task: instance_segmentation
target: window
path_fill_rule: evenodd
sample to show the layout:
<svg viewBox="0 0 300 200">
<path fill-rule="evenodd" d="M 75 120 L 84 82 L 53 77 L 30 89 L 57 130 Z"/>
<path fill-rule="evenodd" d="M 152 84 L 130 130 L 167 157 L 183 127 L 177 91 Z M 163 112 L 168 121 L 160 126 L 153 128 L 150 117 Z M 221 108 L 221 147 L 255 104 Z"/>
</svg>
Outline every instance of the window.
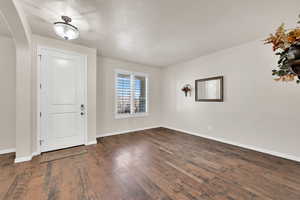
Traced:
<svg viewBox="0 0 300 200">
<path fill-rule="evenodd" d="M 116 83 L 115 87 L 116 93 L 116 118 L 131 117 L 138 116 L 142 116 L 146 115 L 148 111 L 147 108 L 147 86 L 148 80 L 147 75 L 139 73 L 129 72 L 117 70 L 115 75 Z"/>
</svg>

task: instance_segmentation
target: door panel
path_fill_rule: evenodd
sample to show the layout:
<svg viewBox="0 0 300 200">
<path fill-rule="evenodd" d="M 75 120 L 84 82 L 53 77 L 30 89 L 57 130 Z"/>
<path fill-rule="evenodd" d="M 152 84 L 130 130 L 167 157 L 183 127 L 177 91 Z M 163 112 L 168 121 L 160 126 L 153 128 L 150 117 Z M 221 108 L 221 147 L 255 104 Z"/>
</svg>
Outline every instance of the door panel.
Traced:
<svg viewBox="0 0 300 200">
<path fill-rule="evenodd" d="M 57 114 L 54 114 L 50 115 L 49 119 L 49 125 L 48 140 L 59 140 L 67 138 L 73 136 L 77 136 L 81 134 L 81 130 L 79 125 L 81 121 L 78 121 L 78 118 L 77 113 L 65 113 L 59 114 L 61 113 Z"/>
<path fill-rule="evenodd" d="M 80 145 L 85 143 L 85 135 L 86 111 L 81 108 L 82 104 L 86 109 L 85 96 L 85 80 L 86 64 L 84 56 L 78 55 L 47 49 L 42 49 L 41 52 L 42 56 L 41 65 L 41 77 L 42 81 L 41 98 L 42 121 L 41 130 L 42 142 L 41 149 L 43 152 L 65 148 Z"/>
<path fill-rule="evenodd" d="M 79 82 L 78 78 L 81 78 L 76 76 L 77 68 L 76 63 L 73 62 L 76 60 L 68 59 L 68 60 L 61 58 L 54 57 L 51 59 L 49 59 L 49 65 L 51 66 L 49 75 L 50 91 L 51 101 L 52 105 L 75 105 L 76 103 L 78 93 L 77 89 L 78 87 L 77 83 Z M 66 82 L 66 78 L 67 76 L 67 80 Z"/>
</svg>

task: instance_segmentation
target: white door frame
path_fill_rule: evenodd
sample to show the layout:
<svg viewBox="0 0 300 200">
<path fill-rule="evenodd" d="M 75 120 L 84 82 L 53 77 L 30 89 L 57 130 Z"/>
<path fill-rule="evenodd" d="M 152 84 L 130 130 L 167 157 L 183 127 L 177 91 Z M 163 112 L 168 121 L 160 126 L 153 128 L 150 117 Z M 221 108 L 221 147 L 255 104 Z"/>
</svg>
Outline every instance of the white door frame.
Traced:
<svg viewBox="0 0 300 200">
<path fill-rule="evenodd" d="M 41 119 L 40 114 L 42 109 L 41 108 L 41 92 L 40 88 L 41 80 L 41 62 L 42 56 L 41 54 L 42 50 L 46 50 L 55 51 L 61 53 L 69 54 L 79 56 L 83 56 L 85 61 L 84 72 L 85 72 L 84 77 L 84 84 L 85 82 L 84 89 L 84 104 L 86 108 L 85 112 L 84 129 L 84 145 L 88 145 L 87 127 L 88 117 L 88 111 L 87 90 L 87 79 L 88 81 L 87 74 L 87 55 L 86 55 L 71 51 L 63 50 L 51 47 L 38 45 L 37 48 L 37 89 L 36 87 L 37 93 L 37 110 L 36 117 L 37 121 L 36 128 L 36 152 L 33 153 L 33 156 L 42 154 L 41 153 L 41 147 L 40 143 L 42 134 L 41 129 Z"/>
</svg>

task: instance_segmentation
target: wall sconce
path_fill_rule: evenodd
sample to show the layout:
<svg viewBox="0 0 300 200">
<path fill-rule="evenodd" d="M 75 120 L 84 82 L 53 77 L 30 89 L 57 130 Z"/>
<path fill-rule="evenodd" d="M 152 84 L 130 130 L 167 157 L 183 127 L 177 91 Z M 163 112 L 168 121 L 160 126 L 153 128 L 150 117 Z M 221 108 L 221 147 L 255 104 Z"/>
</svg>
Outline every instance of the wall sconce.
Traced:
<svg viewBox="0 0 300 200">
<path fill-rule="evenodd" d="M 182 89 L 182 90 L 185 94 L 186 98 L 188 93 L 190 97 L 191 96 L 192 86 L 189 84 L 188 84 L 184 85 L 184 87 Z"/>
</svg>

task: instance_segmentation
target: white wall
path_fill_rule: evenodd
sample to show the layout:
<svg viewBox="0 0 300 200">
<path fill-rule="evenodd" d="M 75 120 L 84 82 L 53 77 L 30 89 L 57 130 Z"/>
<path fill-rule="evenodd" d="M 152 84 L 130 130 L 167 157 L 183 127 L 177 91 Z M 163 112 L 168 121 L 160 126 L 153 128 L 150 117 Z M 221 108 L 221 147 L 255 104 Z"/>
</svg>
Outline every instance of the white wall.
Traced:
<svg viewBox="0 0 300 200">
<path fill-rule="evenodd" d="M 160 94 L 161 88 L 161 68 L 149 67 L 144 65 L 127 62 L 103 57 L 98 57 L 97 82 L 97 133 L 98 137 L 100 137 L 109 134 L 131 130 L 150 127 L 155 127 L 160 125 L 161 107 L 160 108 L 161 102 L 160 103 L 161 98 Z M 138 72 L 142 72 L 148 74 L 149 92 L 149 115 L 144 117 L 129 118 L 123 119 L 115 119 L 115 88 L 114 90 L 115 82 L 115 69 L 120 69 L 130 71 Z"/>
<path fill-rule="evenodd" d="M 16 101 L 16 51 L 13 39 L 12 38 L 0 36 L 0 79 L 0 92 L 1 96 L 0 101 L 0 108 L 1 112 L 0 119 L 0 125 L 1 129 L 0 134 L 0 152 L 4 150 L 11 149 L 15 149 L 15 141 L 16 139 L 15 134 L 16 128 L 15 130 L 16 115 L 15 111 Z"/>
<path fill-rule="evenodd" d="M 18 162 L 27 160 L 31 159 L 31 58 L 30 54 L 31 38 L 31 30 L 27 20 L 20 4 L 19 0 L 14 0 L 12 1 L 0 1 L 0 8 L 2 16 L 8 26 L 16 47 L 16 95 L 15 102 L 16 106 L 15 111 L 16 111 L 15 130 L 16 138 L 15 142 L 16 150 L 16 157 L 15 161 Z"/>
<path fill-rule="evenodd" d="M 285 83 L 272 81 L 271 71 L 276 65 L 277 58 L 274 56 L 270 46 L 264 46 L 262 41 L 259 40 L 192 60 L 187 62 L 166 68 L 163 71 L 162 84 L 163 88 L 162 92 L 163 124 L 166 126 L 232 142 L 262 149 L 281 153 L 300 158 L 300 150 L 299 143 L 300 139 L 299 128 L 300 119 L 299 115 L 300 111 L 300 86 L 295 83 Z M 182 86 L 187 83 L 193 84 L 196 79 L 211 77 L 224 74 L 225 82 L 225 102 L 221 103 L 195 102 L 194 96 L 186 98 L 181 90 Z"/>
</svg>

